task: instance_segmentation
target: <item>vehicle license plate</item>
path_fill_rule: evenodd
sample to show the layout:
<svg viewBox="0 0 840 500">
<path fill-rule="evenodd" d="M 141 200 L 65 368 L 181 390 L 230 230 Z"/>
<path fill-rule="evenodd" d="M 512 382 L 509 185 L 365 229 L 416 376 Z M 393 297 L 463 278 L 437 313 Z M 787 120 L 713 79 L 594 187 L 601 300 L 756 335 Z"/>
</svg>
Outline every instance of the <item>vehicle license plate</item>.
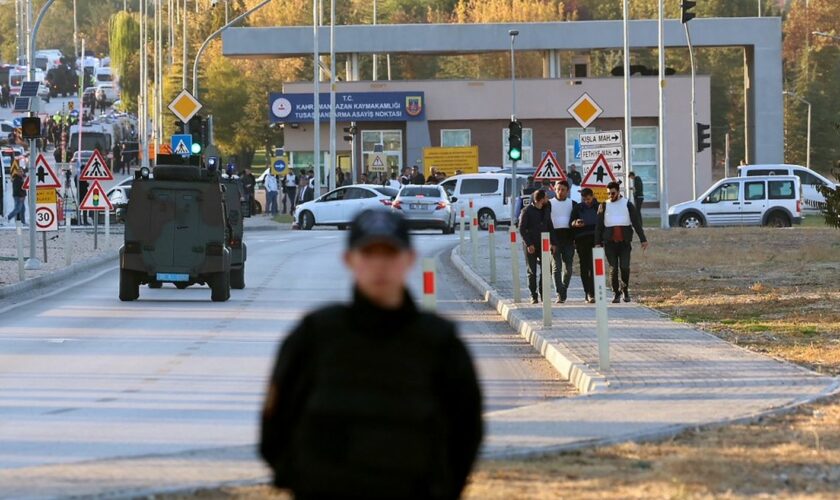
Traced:
<svg viewBox="0 0 840 500">
<path fill-rule="evenodd" d="M 166 282 L 182 282 L 189 281 L 189 274 L 167 273 L 157 273 L 156 277 L 157 281 Z"/>
</svg>

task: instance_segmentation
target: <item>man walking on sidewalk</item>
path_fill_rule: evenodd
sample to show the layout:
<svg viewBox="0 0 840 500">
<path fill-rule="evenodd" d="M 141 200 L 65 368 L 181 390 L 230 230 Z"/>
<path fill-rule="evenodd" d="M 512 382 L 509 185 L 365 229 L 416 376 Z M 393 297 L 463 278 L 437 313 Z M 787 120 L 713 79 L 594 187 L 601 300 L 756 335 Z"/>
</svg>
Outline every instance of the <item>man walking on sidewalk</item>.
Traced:
<svg viewBox="0 0 840 500">
<path fill-rule="evenodd" d="M 572 211 L 577 204 L 568 197 L 570 188 L 567 180 L 556 181 L 555 188 L 555 197 L 550 200 L 551 219 L 556 239 L 556 249 L 553 253 L 552 270 L 556 290 L 558 295 L 557 304 L 563 304 L 567 299 L 567 291 L 571 280 L 573 264 L 575 243 L 572 229 L 570 224 Z"/>
<path fill-rule="evenodd" d="M 587 303 L 594 303 L 594 280 L 592 250 L 594 246 L 595 233 L 598 219 L 598 202 L 590 188 L 582 188 L 581 193 L 582 201 L 574 206 L 571 217 L 572 225 L 575 231 L 575 245 L 578 255 L 580 272 Z"/>
<path fill-rule="evenodd" d="M 541 233 L 548 232 L 551 236 L 551 252 L 555 251 L 556 237 L 554 233 L 551 218 L 551 211 L 546 192 L 540 189 L 533 192 L 532 197 L 532 202 L 520 212 L 519 227 L 525 251 L 527 267 L 528 284 L 533 304 L 539 303 L 539 292 L 542 288 L 543 277 L 541 272 L 539 278 L 539 290 L 537 281 L 538 266 L 542 258 L 551 258 L 547 255 L 543 256 L 542 247 Z M 550 300 L 544 296 L 542 300 Z"/>
<path fill-rule="evenodd" d="M 305 316 L 283 343 L 275 365 L 262 414 L 260 453 L 274 473 L 274 486 L 291 489 L 296 499 L 411 499 L 448 500 L 459 499 L 477 455 L 483 433 L 480 389 L 469 353 L 457 334 L 455 324 L 432 313 L 418 311 L 407 288 L 407 278 L 416 259 L 407 223 L 400 214 L 382 209 L 362 212 L 351 225 L 344 261 L 354 279 L 352 303 L 325 306 Z"/>
<path fill-rule="evenodd" d="M 614 296 L 613 303 L 619 303 L 623 295 L 624 302 L 630 302 L 629 288 L 631 245 L 634 229 L 639 236 L 643 250 L 648 249 L 648 243 L 643 230 L 641 218 L 639 212 L 634 205 L 621 195 L 620 183 L 612 182 L 608 184 L 609 200 L 605 203 L 601 204 L 598 211 L 598 221 L 595 234 L 595 240 L 596 246 L 603 246 L 607 260 L 611 268 L 610 273 Z M 619 282 L 619 269 L 622 277 Z"/>
</svg>

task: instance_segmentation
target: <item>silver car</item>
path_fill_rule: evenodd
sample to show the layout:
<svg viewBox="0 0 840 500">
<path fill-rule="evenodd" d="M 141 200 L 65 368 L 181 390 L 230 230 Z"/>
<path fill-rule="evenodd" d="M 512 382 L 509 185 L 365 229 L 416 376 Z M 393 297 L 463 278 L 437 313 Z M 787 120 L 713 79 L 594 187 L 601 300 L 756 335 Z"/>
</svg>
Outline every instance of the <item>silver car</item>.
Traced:
<svg viewBox="0 0 840 500">
<path fill-rule="evenodd" d="M 440 229 L 445 234 L 453 234 L 455 230 L 455 221 L 456 215 L 451 203 L 456 202 L 457 198 L 451 198 L 443 188 L 437 185 L 410 185 L 402 187 L 391 205 L 392 209 L 401 211 L 413 229 Z"/>
</svg>

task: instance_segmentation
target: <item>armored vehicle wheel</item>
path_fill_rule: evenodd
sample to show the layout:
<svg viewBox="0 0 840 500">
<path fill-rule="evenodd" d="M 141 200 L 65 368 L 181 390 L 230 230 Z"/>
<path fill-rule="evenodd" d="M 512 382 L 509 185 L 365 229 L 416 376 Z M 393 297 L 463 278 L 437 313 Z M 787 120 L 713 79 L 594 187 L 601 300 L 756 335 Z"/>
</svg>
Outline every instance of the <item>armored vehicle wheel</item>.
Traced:
<svg viewBox="0 0 840 500">
<path fill-rule="evenodd" d="M 185 288 L 189 287 L 189 283 L 183 282 L 179 282 L 175 284 L 176 288 L 180 290 L 187 289 Z"/>
<path fill-rule="evenodd" d="M 159 281 L 152 281 L 148 283 L 148 287 L 152 289 L 158 289 L 162 287 L 162 283 Z"/>
<path fill-rule="evenodd" d="M 231 269 L 230 274 L 230 278 L 231 288 L 236 289 L 245 289 L 245 276 L 244 263 L 241 268 L 237 269 Z"/>
<path fill-rule="evenodd" d="M 230 290 L 231 286 L 230 279 L 230 271 L 225 271 L 227 272 L 216 273 L 207 281 L 211 289 L 211 300 L 215 302 L 222 302 L 227 301 L 230 297 Z"/>
<path fill-rule="evenodd" d="M 139 296 L 139 281 L 133 271 L 127 270 L 120 270 L 119 299 L 122 301 L 131 301 L 136 300 Z"/>
</svg>

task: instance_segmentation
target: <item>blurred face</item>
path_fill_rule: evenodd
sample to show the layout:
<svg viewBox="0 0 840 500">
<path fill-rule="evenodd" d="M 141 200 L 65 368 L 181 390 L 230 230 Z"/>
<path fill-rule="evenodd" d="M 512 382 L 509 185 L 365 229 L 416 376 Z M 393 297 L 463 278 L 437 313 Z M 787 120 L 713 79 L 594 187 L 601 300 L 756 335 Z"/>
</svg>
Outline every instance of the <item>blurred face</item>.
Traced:
<svg viewBox="0 0 840 500">
<path fill-rule="evenodd" d="M 582 201 L 587 205 L 592 205 L 594 199 L 594 195 L 588 195 L 582 197 Z"/>
<path fill-rule="evenodd" d="M 618 200 L 620 196 L 620 191 L 617 189 L 610 189 L 609 192 L 609 196 L 610 200 L 614 202 Z"/>
<path fill-rule="evenodd" d="M 362 294 L 375 304 L 385 308 L 397 308 L 402 305 L 403 295 L 407 276 L 416 259 L 416 255 L 413 251 L 396 248 L 391 245 L 383 243 L 375 243 L 358 249 L 348 251 L 345 255 L 345 263 L 352 274 L 356 285 Z"/>
<path fill-rule="evenodd" d="M 555 189 L 556 195 L 558 200 L 563 201 L 567 198 L 568 194 L 568 189 L 565 185 L 558 183 L 555 184 Z"/>
</svg>

